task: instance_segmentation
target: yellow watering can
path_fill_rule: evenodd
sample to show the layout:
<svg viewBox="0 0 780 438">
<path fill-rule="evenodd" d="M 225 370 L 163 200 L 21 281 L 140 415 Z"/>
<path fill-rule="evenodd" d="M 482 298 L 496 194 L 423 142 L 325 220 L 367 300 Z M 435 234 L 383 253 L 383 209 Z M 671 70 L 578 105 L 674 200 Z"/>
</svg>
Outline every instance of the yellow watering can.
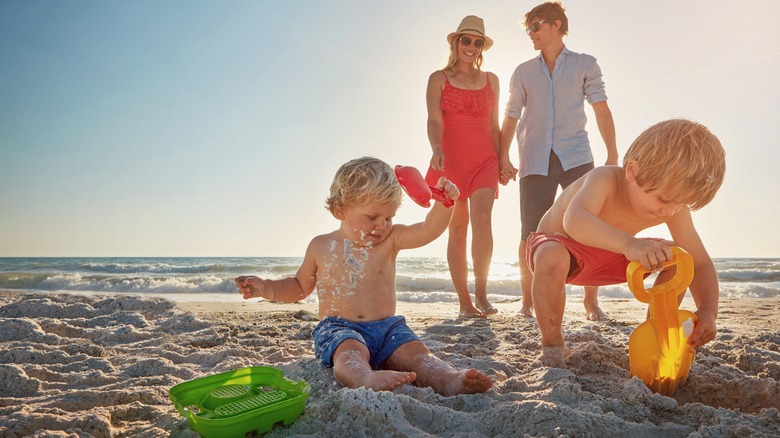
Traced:
<svg viewBox="0 0 780 438">
<path fill-rule="evenodd" d="M 679 386 L 686 382 L 695 353 L 691 352 L 687 341 L 697 319 L 694 313 L 684 310 L 678 310 L 679 305 L 678 296 L 685 293 L 693 278 L 693 260 L 691 255 L 678 247 L 672 247 L 673 255 L 671 260 L 665 262 L 664 267 L 676 266 L 675 275 L 670 281 L 645 289 L 643 280 L 647 272 L 639 262 L 631 262 L 627 268 L 627 277 L 629 289 L 640 302 L 649 303 L 649 319 L 634 330 L 629 339 L 629 362 L 631 374 L 637 376 L 653 391 L 670 397 Z"/>
</svg>

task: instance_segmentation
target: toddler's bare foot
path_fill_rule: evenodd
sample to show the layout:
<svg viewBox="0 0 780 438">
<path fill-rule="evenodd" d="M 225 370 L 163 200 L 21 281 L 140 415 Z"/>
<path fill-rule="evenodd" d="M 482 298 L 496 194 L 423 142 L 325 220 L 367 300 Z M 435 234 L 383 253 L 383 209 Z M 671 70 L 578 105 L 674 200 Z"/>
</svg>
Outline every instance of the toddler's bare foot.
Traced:
<svg viewBox="0 0 780 438">
<path fill-rule="evenodd" d="M 572 352 L 565 346 L 543 346 L 542 351 L 538 358 L 542 364 L 549 367 L 564 368 L 566 363 L 566 359 Z"/>
<path fill-rule="evenodd" d="M 416 378 L 416 373 L 412 372 L 403 372 L 384 370 L 382 371 L 374 371 L 366 380 L 363 385 L 365 387 L 377 391 L 392 391 L 400 387 L 413 382 Z"/>
<path fill-rule="evenodd" d="M 484 318 L 486 317 L 480 310 L 473 306 L 471 306 L 465 309 L 462 306 L 459 312 L 459 317 L 464 318 Z"/>
<path fill-rule="evenodd" d="M 531 318 L 534 316 L 533 311 L 534 310 L 532 305 L 531 304 L 527 304 L 524 302 L 519 312 L 519 315 L 526 318 Z"/>
<path fill-rule="evenodd" d="M 481 393 L 487 391 L 493 384 L 492 380 L 485 374 L 477 369 L 471 368 L 471 369 L 460 371 L 452 380 L 442 393 L 442 395 L 450 396 L 460 394 L 468 394 Z"/>
</svg>

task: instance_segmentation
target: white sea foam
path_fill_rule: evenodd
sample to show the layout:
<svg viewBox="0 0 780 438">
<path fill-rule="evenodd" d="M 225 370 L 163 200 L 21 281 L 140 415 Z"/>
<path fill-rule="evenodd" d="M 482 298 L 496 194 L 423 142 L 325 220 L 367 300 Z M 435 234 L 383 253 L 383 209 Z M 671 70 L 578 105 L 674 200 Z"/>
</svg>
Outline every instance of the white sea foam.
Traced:
<svg viewBox="0 0 780 438">
<path fill-rule="evenodd" d="M 292 257 L 261 257 L 250 258 L 0 258 L 0 289 L 30 291 L 169 295 L 186 294 L 191 300 L 197 295 L 208 294 L 223 301 L 238 296 L 233 280 L 236 276 L 250 274 L 270 279 L 276 279 L 294 276 L 303 258 Z M 446 260 L 442 258 L 398 258 L 396 284 L 399 300 L 413 302 L 456 302 L 457 298 L 450 277 Z M 721 297 L 771 298 L 780 296 L 780 259 L 716 259 L 715 263 L 720 279 Z M 518 300 L 521 296 L 517 261 L 511 258 L 505 259 L 497 258 L 492 265 L 488 287 L 490 300 Z M 600 287 L 600 296 L 618 298 L 633 298 L 625 284 Z M 349 260 L 355 275 L 359 273 L 364 261 L 362 254 Z M 581 296 L 583 292 L 581 287 L 567 285 L 567 294 L 573 298 Z M 345 284 L 354 282 L 356 278 L 344 278 Z M 350 245 L 345 242 L 344 250 Z"/>
</svg>

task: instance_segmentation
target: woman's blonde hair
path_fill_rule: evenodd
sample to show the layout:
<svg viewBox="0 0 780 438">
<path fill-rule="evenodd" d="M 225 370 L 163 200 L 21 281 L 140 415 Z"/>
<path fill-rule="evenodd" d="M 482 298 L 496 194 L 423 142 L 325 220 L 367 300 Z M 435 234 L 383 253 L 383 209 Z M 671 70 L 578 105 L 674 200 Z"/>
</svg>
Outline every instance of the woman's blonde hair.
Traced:
<svg viewBox="0 0 780 438">
<path fill-rule="evenodd" d="M 370 157 L 363 157 L 349 161 L 340 167 L 335 176 L 330 188 L 330 195 L 326 201 L 326 208 L 333 214 L 335 207 L 351 207 L 364 205 L 372 202 L 381 203 L 395 202 L 400 205 L 402 197 L 402 189 L 398 182 L 393 169 L 386 163 L 378 159 Z"/>
<path fill-rule="evenodd" d="M 451 40 L 450 45 L 450 52 L 447 64 L 447 68 L 453 69 L 458 61 L 458 46 L 460 38 L 466 34 L 459 34 Z M 474 65 L 479 71 L 484 61 L 483 50 L 474 63 Z M 478 38 L 470 34 L 469 37 L 474 38 Z"/>
<path fill-rule="evenodd" d="M 689 120 L 681 119 L 672 119 L 653 125 L 640 134 L 627 151 L 623 159 L 624 166 L 631 160 L 635 160 L 639 166 L 635 182 L 646 191 L 660 190 L 675 201 L 686 205 L 691 210 L 698 210 L 710 202 L 714 197 L 723 182 L 725 171 L 725 152 L 718 138 L 703 125 Z"/>
</svg>

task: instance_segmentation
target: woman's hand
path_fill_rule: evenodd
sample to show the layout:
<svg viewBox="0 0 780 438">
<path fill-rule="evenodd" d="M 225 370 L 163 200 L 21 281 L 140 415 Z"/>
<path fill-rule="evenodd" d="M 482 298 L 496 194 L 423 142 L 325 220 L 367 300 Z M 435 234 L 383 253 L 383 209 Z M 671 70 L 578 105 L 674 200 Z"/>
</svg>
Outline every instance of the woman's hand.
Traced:
<svg viewBox="0 0 780 438">
<path fill-rule="evenodd" d="M 444 171 L 444 160 L 445 162 L 444 156 L 441 150 L 437 150 L 439 151 L 434 151 L 432 157 L 430 161 L 430 165 L 433 170 Z"/>
<path fill-rule="evenodd" d="M 499 165 L 499 182 L 503 185 L 507 185 L 510 179 L 515 181 L 518 171 L 518 169 L 514 167 L 509 159 L 501 159 Z"/>
</svg>

